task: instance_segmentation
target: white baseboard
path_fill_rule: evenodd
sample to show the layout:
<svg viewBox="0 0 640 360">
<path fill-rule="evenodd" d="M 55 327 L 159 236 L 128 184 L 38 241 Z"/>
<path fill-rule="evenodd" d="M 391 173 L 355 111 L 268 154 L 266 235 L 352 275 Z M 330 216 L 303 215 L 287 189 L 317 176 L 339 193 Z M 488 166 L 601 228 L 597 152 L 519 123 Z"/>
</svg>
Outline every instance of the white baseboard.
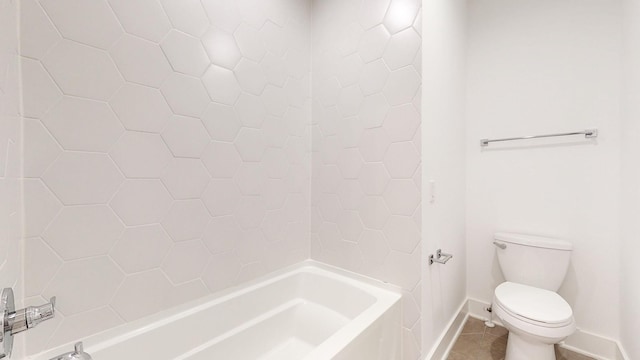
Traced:
<svg viewBox="0 0 640 360">
<path fill-rule="evenodd" d="M 464 301 L 459 308 L 457 315 L 452 318 L 443 333 L 439 337 L 435 345 L 431 350 L 423 359 L 436 360 L 445 359 L 447 358 L 452 347 L 459 335 L 468 316 L 468 302 Z"/>
<path fill-rule="evenodd" d="M 578 329 L 577 331 L 563 342 L 560 346 L 575 352 L 601 360 L 630 360 L 625 354 L 624 350 L 617 341 Z M 464 321 L 470 316 L 484 320 L 488 320 L 492 314 L 484 310 L 491 304 L 474 299 L 469 298 L 461 308 L 457 316 L 453 319 L 440 337 L 438 343 L 430 354 L 425 357 L 425 359 L 434 360 L 441 360 L 445 359 L 458 336 L 462 328 Z M 493 321 L 498 324 L 502 323 L 494 316 Z"/>
<path fill-rule="evenodd" d="M 629 360 L 630 358 L 627 354 L 623 347 L 622 347 L 620 343 L 618 343 L 617 354 L 616 360 Z"/>
<path fill-rule="evenodd" d="M 599 360 L 626 360 L 620 357 L 622 354 L 620 347 L 616 341 L 578 329 L 575 333 L 565 340 L 561 346 L 573 351 L 589 356 L 593 357 Z"/>
</svg>

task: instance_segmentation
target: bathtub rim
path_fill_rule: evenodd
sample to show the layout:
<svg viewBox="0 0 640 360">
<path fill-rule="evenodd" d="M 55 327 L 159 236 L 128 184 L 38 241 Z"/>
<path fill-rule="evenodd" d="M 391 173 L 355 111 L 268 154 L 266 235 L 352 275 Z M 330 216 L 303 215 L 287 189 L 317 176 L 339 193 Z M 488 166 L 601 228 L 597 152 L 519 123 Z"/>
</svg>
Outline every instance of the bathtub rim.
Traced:
<svg viewBox="0 0 640 360">
<path fill-rule="evenodd" d="M 402 297 L 402 291 L 400 287 L 380 280 L 311 259 L 307 259 L 292 265 L 279 269 L 256 278 L 184 303 L 109 329 L 50 348 L 38 353 L 24 357 L 24 360 L 48 360 L 73 349 L 73 344 L 79 341 L 83 341 L 85 350 L 89 353 L 96 352 L 157 328 L 171 323 L 181 318 L 199 312 L 240 295 L 245 294 L 296 274 L 306 272 L 320 274 L 360 288 L 379 299 L 365 313 L 358 315 L 355 319 L 364 320 L 366 325 L 363 331 L 377 318 L 372 313 L 379 314 L 381 310 L 400 302 Z M 360 333 L 353 332 L 353 324 L 347 329 L 337 331 L 346 334 L 349 339 L 333 340 L 331 344 L 347 344 Z"/>
</svg>

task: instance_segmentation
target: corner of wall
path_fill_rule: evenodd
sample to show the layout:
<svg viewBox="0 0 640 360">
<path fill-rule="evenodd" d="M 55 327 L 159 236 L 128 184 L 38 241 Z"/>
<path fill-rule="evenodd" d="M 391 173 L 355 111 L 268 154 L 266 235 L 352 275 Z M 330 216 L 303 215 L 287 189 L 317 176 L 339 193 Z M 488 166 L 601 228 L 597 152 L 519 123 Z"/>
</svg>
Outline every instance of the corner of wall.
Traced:
<svg viewBox="0 0 640 360">
<path fill-rule="evenodd" d="M 423 40 L 423 140 L 423 215 L 422 225 L 423 239 L 422 271 L 423 283 L 422 306 L 424 319 L 422 333 L 423 349 L 433 349 L 458 315 L 458 306 L 466 297 L 466 282 L 465 195 L 465 164 L 466 160 L 464 115 L 466 31 L 466 0 L 425 1 Z M 438 249 L 455 256 L 446 265 L 436 264 L 428 266 L 427 257 Z"/>
</svg>

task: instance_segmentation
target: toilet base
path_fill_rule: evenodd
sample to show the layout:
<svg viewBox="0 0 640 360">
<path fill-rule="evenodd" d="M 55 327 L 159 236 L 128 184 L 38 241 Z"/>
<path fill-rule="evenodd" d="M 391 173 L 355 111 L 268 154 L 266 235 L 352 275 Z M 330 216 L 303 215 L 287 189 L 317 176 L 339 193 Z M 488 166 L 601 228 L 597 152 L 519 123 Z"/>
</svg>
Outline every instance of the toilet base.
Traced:
<svg viewBox="0 0 640 360">
<path fill-rule="evenodd" d="M 534 338 L 530 338 L 522 336 L 510 330 L 508 338 L 505 360 L 556 360 L 554 345 L 538 341 Z"/>
</svg>

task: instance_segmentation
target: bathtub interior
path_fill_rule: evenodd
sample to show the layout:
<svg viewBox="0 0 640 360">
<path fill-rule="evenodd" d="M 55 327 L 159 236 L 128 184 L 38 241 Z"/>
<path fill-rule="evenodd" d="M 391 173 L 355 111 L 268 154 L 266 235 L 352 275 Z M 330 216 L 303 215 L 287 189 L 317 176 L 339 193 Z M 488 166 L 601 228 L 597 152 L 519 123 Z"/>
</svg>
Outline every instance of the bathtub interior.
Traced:
<svg viewBox="0 0 640 360">
<path fill-rule="evenodd" d="M 299 299 L 284 304 L 280 309 L 274 309 L 271 314 L 267 314 L 261 319 L 256 319 L 255 323 L 246 324 L 246 326 L 241 326 L 238 333 L 231 333 L 221 339 L 215 339 L 179 357 L 180 360 L 203 360 L 228 358 L 235 359 L 302 359 L 310 353 L 331 335 L 351 320 L 344 316 L 321 305 Z"/>
<path fill-rule="evenodd" d="M 86 339 L 86 348 L 96 360 L 121 359 L 164 359 L 187 360 L 214 359 L 321 359 L 332 354 L 337 354 L 393 306 L 399 307 L 400 295 L 313 267 L 306 266 L 210 300 L 150 323 L 120 332 L 117 336 Z M 39 360 L 49 359 L 50 352 L 45 356 L 35 358 Z"/>
</svg>

